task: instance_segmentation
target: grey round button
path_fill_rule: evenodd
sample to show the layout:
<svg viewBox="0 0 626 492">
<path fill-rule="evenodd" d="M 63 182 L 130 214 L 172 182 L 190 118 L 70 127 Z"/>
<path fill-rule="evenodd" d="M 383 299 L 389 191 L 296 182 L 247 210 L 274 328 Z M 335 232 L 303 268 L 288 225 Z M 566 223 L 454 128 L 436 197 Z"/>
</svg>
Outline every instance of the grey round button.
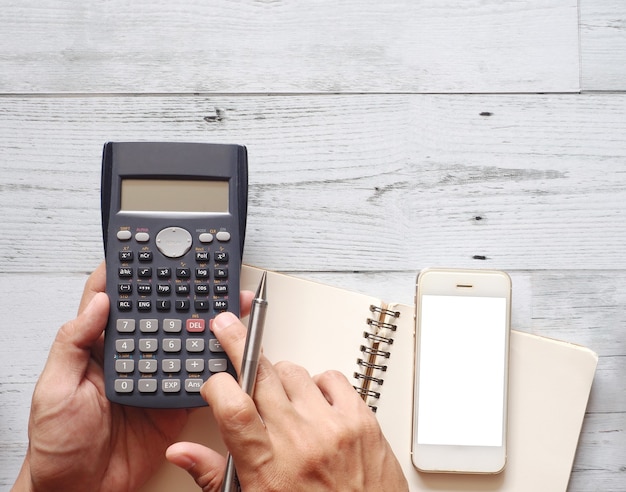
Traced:
<svg viewBox="0 0 626 492">
<path fill-rule="evenodd" d="M 203 233 L 199 235 L 199 240 L 203 243 L 210 243 L 213 241 L 214 237 L 212 234 L 208 233 Z"/>
<path fill-rule="evenodd" d="M 184 256 L 190 249 L 192 245 L 192 235 L 186 230 L 179 227 L 170 227 L 162 230 L 156 235 L 156 244 L 159 251 L 164 255 L 171 258 L 178 258 Z"/>
<path fill-rule="evenodd" d="M 217 232 L 216 237 L 218 241 L 222 242 L 229 241 L 231 237 L 230 233 L 226 231 L 219 231 L 221 232 Z"/>
<path fill-rule="evenodd" d="M 150 238 L 149 234 L 144 232 L 140 232 L 135 235 L 135 240 L 138 242 L 148 242 Z"/>
<path fill-rule="evenodd" d="M 131 231 L 127 230 L 121 230 L 117 232 L 117 238 L 120 240 L 124 240 L 122 241 L 129 240 L 132 236 L 132 235 Z"/>
</svg>

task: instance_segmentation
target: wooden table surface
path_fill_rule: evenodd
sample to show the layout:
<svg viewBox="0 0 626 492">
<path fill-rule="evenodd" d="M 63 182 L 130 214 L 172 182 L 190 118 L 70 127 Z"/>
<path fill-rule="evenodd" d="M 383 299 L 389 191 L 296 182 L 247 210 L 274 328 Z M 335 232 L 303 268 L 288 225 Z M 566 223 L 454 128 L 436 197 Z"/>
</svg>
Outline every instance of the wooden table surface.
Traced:
<svg viewBox="0 0 626 492">
<path fill-rule="evenodd" d="M 31 394 L 58 326 L 74 315 L 86 276 L 102 259 L 99 199 L 101 146 L 109 139 L 245 143 L 249 152 L 251 187 L 245 262 L 401 302 L 412 303 L 415 273 L 425 266 L 487 267 L 508 270 L 514 281 L 514 328 L 585 345 L 600 354 L 599 362 L 568 491 L 623 491 L 626 483 L 626 3 L 622 0 L 478 0 L 466 2 L 444 0 L 190 1 L 0 1 L 0 303 L 0 489 L 8 489 L 18 471 L 27 443 L 27 421 Z"/>
</svg>

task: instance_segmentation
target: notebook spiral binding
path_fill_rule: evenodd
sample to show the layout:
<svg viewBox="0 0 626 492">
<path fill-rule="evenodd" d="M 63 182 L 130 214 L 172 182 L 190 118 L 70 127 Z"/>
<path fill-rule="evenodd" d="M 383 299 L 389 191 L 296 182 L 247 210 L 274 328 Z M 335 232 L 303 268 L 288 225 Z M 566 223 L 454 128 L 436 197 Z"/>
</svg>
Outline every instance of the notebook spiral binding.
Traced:
<svg viewBox="0 0 626 492">
<path fill-rule="evenodd" d="M 358 370 L 354 372 L 354 377 L 357 383 L 354 387 L 361 397 L 375 413 L 377 409 L 376 401 L 382 396 L 379 388 L 384 382 L 383 374 L 387 369 L 387 361 L 391 356 L 390 347 L 393 343 L 393 334 L 398 327 L 393 321 L 400 316 L 400 312 L 378 306 L 370 305 L 372 316 L 367 318 L 368 331 L 363 332 L 364 343 L 359 349 L 362 354 L 357 360 Z"/>
</svg>

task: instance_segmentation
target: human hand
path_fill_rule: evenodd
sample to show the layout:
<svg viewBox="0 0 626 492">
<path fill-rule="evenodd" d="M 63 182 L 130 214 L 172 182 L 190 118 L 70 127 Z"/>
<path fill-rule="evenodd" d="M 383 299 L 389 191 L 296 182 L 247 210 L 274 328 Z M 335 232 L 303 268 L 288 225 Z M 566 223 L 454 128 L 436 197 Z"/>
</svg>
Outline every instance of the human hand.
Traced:
<svg viewBox="0 0 626 492">
<path fill-rule="evenodd" d="M 133 491 L 149 478 L 159 465 L 165 450 L 175 439 L 187 420 L 187 409 L 163 410 L 129 407 L 110 403 L 105 395 L 103 372 L 103 332 L 108 318 L 109 300 L 105 293 L 105 270 L 103 262 L 87 280 L 77 318 L 62 326 L 53 342 L 48 359 L 34 391 L 29 422 L 29 445 L 23 467 L 13 488 L 13 492 L 32 491 L 81 491 Z M 252 293 L 246 293 L 242 298 L 242 308 L 249 310 Z"/>
<path fill-rule="evenodd" d="M 234 379 L 226 374 L 218 374 L 210 378 L 200 390 L 212 409 L 223 439 L 234 459 L 242 491 L 305 491 L 310 490 L 407 491 L 408 486 L 400 466 L 384 436 L 374 415 L 341 373 L 329 371 L 313 378 L 301 367 L 284 361 L 275 365 L 262 356 L 259 365 L 254 400 L 245 394 Z M 170 446 L 166 453 L 168 460 L 188 471 L 204 492 L 220 491 L 226 459 L 218 453 L 198 444 L 182 442 Z M 214 319 L 212 329 L 239 372 L 245 343 L 246 329 L 234 315 L 225 312 Z"/>
</svg>

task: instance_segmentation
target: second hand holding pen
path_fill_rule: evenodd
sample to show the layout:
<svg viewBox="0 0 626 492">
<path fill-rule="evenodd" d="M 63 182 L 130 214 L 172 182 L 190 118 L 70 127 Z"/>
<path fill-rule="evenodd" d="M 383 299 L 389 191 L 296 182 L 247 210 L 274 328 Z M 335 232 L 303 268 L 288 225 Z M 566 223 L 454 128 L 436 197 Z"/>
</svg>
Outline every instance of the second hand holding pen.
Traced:
<svg viewBox="0 0 626 492">
<path fill-rule="evenodd" d="M 252 303 L 248 326 L 248 330 L 245 345 L 239 380 L 241 388 L 245 391 L 245 393 L 252 397 L 254 393 L 257 372 L 261 349 L 266 311 L 268 304 L 266 297 L 266 276 L 267 272 L 263 271 L 260 283 Z M 222 487 L 222 492 L 236 492 L 240 489 L 232 456 L 229 453 Z"/>
</svg>

